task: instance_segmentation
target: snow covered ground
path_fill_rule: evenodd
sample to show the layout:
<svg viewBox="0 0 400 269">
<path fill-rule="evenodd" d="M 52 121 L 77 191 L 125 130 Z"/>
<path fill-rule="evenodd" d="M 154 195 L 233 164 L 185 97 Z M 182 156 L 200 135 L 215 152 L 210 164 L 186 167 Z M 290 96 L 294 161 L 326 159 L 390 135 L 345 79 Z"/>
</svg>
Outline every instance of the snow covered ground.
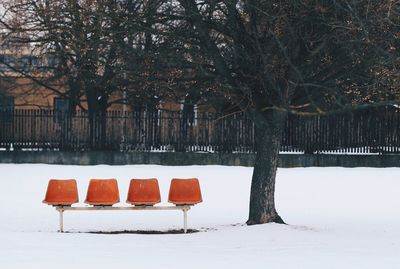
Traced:
<svg viewBox="0 0 400 269">
<path fill-rule="evenodd" d="M 351 169 L 339 168 L 311 168 L 279 169 L 277 179 L 277 209 L 288 225 L 267 224 L 249 227 L 243 225 L 247 218 L 250 183 L 252 169 L 243 167 L 203 166 L 170 167 L 166 166 L 69 166 L 47 165 L 16 165 L 0 164 L 0 269 L 25 268 L 152 268 L 319 268 L 400 268 L 400 168 L 382 169 L 360 168 Z M 199 177 L 201 184 L 204 202 L 189 211 L 189 228 L 200 229 L 199 233 L 167 235 L 120 234 L 116 235 L 85 233 L 91 231 L 153 230 L 181 229 L 182 224 L 182 213 L 177 211 L 71 212 L 65 212 L 65 229 L 72 233 L 56 233 L 58 226 L 58 213 L 51 207 L 41 203 L 45 193 L 48 178 L 77 178 L 80 195 L 80 201 L 84 200 L 89 178 L 118 178 L 122 202 L 125 198 L 130 178 L 155 177 L 159 179 L 163 204 L 166 205 L 169 181 L 173 177 Z"/>
</svg>

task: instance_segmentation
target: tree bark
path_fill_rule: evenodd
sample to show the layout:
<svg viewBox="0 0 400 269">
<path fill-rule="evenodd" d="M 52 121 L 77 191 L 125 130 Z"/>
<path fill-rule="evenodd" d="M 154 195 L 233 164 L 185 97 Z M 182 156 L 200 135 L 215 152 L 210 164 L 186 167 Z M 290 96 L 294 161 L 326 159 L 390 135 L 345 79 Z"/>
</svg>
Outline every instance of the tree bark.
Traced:
<svg viewBox="0 0 400 269">
<path fill-rule="evenodd" d="M 275 206 L 275 184 L 276 174 L 279 158 L 279 152 L 284 125 L 287 116 L 286 112 L 275 110 L 266 111 L 261 118 L 255 119 L 256 156 L 255 164 L 253 172 L 251 189 L 249 218 L 246 224 L 251 225 L 273 222 L 278 223 L 284 223 L 284 222 L 277 212 Z"/>
</svg>

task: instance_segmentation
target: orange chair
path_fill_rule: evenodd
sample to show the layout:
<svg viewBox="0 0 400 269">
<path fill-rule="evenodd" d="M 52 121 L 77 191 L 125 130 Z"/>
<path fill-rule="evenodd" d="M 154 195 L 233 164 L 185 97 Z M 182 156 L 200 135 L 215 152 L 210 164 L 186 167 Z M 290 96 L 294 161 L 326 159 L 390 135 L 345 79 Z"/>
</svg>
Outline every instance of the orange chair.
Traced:
<svg viewBox="0 0 400 269">
<path fill-rule="evenodd" d="M 46 194 L 43 203 L 56 206 L 70 206 L 75 203 L 79 201 L 77 188 L 77 184 L 75 179 L 63 180 L 51 179 L 48 184 Z"/>
<path fill-rule="evenodd" d="M 153 206 L 161 201 L 160 193 L 158 181 L 155 177 L 150 179 L 131 179 L 127 199 L 127 203 L 134 205 L 140 205 Z"/>
<path fill-rule="evenodd" d="M 193 205 L 202 202 L 202 197 L 199 182 L 197 178 L 192 178 L 190 179 L 172 179 L 171 181 L 168 201 L 174 204 L 179 205 Z"/>
<path fill-rule="evenodd" d="M 89 183 L 87 194 L 85 202 L 90 205 L 107 206 L 111 206 L 116 203 L 120 201 L 119 195 L 118 184 L 116 179 L 91 179 Z"/>
</svg>

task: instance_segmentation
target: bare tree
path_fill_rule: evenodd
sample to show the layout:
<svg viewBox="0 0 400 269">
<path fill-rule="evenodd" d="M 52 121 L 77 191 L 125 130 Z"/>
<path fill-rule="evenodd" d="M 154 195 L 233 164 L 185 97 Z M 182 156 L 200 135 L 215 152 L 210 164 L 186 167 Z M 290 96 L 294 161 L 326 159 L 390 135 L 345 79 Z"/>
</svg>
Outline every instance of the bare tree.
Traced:
<svg viewBox="0 0 400 269">
<path fill-rule="evenodd" d="M 118 14 L 120 7 L 116 1 L 41 1 L 19 0 L 5 4 L 6 14 L 1 21 L 3 28 L 3 40 L 7 40 L 8 46 L 17 46 L 21 44 L 30 44 L 30 54 L 41 59 L 53 59 L 51 64 L 33 66 L 34 70 L 25 71 L 15 64 L 11 66 L 14 70 L 24 76 L 66 98 L 70 101 L 70 111 L 74 111 L 77 106 L 88 110 L 90 123 L 90 133 L 92 148 L 102 148 L 105 143 L 106 123 L 105 118 L 107 109 L 112 103 L 110 96 L 114 93 L 120 91 L 123 86 L 121 79 L 121 55 L 119 49 L 120 22 L 121 18 Z M 46 71 L 45 79 L 37 75 Z M 52 87 L 56 81 L 61 87 Z"/>
<path fill-rule="evenodd" d="M 176 52 L 169 60 L 195 76 L 219 84 L 219 88 L 214 88 L 214 96 L 223 97 L 227 102 L 232 103 L 248 114 L 255 124 L 256 134 L 256 158 L 252 180 L 249 218 L 248 225 L 272 222 L 284 223 L 275 206 L 275 179 L 279 159 L 278 156 L 285 119 L 290 112 L 302 115 L 331 113 L 339 111 L 350 110 L 363 105 L 366 97 L 376 81 L 372 68 L 384 65 L 387 52 L 378 41 L 380 35 L 375 23 L 388 18 L 388 7 L 373 1 L 301 1 L 213 1 L 179 0 L 171 4 L 172 8 L 167 12 L 159 12 L 159 23 L 163 23 L 167 47 Z M 354 91 L 359 93 L 357 101 L 353 98 Z M 394 34 L 393 30 L 384 29 L 390 34 Z"/>
</svg>

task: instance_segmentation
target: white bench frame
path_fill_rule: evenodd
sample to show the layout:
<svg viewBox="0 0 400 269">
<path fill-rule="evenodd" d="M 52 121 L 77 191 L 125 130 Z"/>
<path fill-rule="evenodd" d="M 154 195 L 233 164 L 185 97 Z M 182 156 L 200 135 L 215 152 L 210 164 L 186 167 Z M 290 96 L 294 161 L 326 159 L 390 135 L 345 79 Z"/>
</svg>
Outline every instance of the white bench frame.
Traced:
<svg viewBox="0 0 400 269">
<path fill-rule="evenodd" d="M 191 209 L 191 205 L 164 206 L 139 206 L 123 207 L 103 206 L 77 207 L 67 206 L 55 205 L 56 210 L 59 212 L 59 232 L 64 233 L 64 220 L 63 213 L 66 211 L 110 211 L 133 210 L 147 210 L 151 211 L 158 210 L 183 210 L 184 224 L 183 222 L 184 233 L 187 233 L 187 212 Z"/>
</svg>

